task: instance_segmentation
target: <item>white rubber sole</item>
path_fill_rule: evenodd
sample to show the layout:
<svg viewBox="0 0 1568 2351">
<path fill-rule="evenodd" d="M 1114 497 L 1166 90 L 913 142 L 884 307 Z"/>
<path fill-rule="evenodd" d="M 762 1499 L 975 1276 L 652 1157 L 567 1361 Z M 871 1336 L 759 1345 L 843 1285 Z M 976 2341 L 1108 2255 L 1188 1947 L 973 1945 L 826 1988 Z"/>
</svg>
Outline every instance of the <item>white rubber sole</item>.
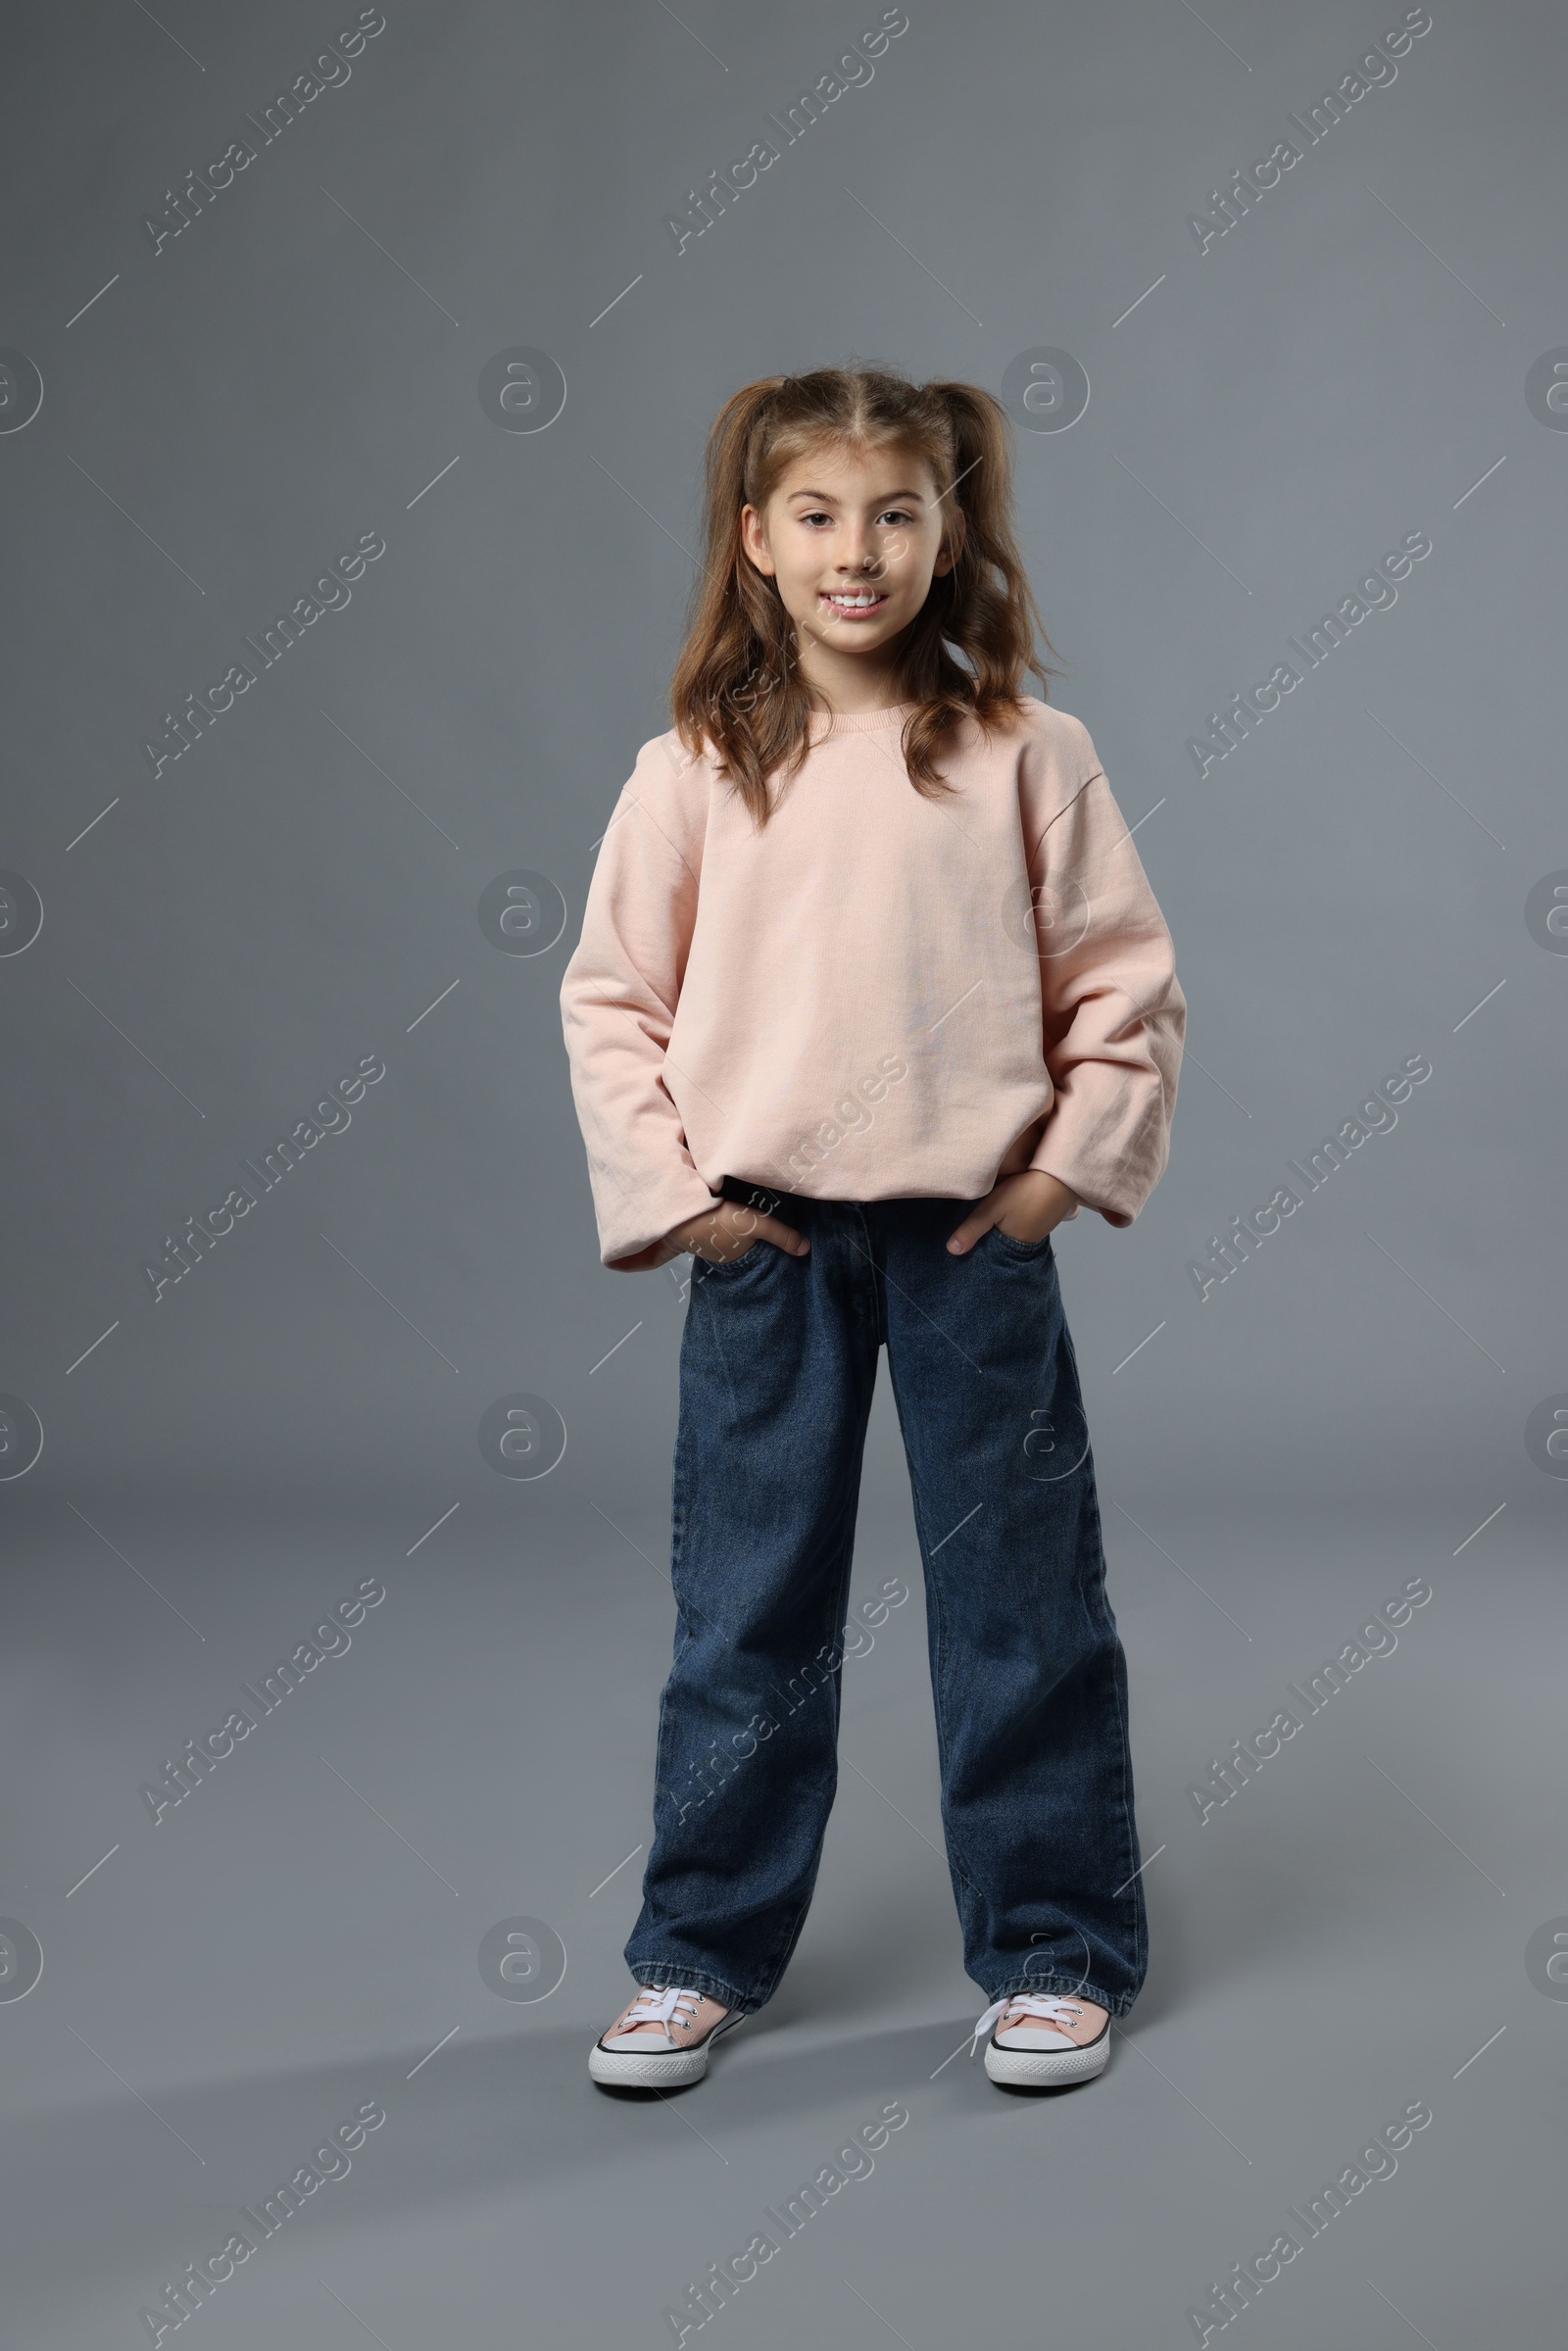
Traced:
<svg viewBox="0 0 1568 2351">
<path fill-rule="evenodd" d="M 1093 2042 L 1081 2047 L 1047 2049 L 1008 2048 L 998 2044 L 994 2035 L 986 2049 L 984 2063 L 989 2079 L 1004 2085 L 1033 2087 L 1053 2086 L 1090 2080 L 1103 2071 L 1108 2059 L 1110 2039 L 1108 2024 L 1102 2033 Z"/>
<path fill-rule="evenodd" d="M 744 2020 L 743 2014 L 733 2014 L 719 2021 L 698 2045 L 689 2048 L 608 2051 L 596 2041 L 589 2054 L 589 2075 L 598 2083 L 624 2087 L 664 2088 L 684 2085 L 702 2079 L 707 2072 L 710 2052 L 714 2042 Z"/>
</svg>

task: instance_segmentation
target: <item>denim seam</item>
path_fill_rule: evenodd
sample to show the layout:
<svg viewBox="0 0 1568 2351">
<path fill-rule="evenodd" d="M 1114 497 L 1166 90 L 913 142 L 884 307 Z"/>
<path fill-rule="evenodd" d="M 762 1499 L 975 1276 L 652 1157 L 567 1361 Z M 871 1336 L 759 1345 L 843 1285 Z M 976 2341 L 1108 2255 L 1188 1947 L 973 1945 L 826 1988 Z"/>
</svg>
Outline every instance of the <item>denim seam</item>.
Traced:
<svg viewBox="0 0 1568 2351">
<path fill-rule="evenodd" d="M 1130 1738 L 1113 1655 L 1109 1661 L 1112 1692 L 1115 1705 L 1119 1739 L 1117 1773 L 1125 1835 L 1124 1860 L 1131 1874 L 1124 1886 L 1127 1903 L 1127 1915 L 1132 1926 L 1139 1980 L 1138 1989 L 1147 1967 L 1147 1925 L 1146 1908 L 1138 1883 L 1137 1842 L 1130 1804 Z M 1097 1491 L 1093 1485 L 1090 1490 L 1101 1589 L 1103 1593 L 1105 1569 L 1102 1530 Z M 1107 1621 L 1112 1623 L 1112 1640 L 1116 1639 L 1107 1594 L 1104 1602 Z"/>
<path fill-rule="evenodd" d="M 853 1569 L 854 1529 L 858 1488 L 858 1453 L 854 1478 L 846 1482 L 840 1567 L 834 1615 L 835 1626 L 843 1626 Z M 760 2004 L 771 1999 L 795 1950 L 815 1886 L 816 1867 L 812 1867 L 811 1882 L 785 1935 Z M 827 1809 L 830 1813 L 838 1783 L 837 1755 L 842 1660 L 834 1678 L 831 1723 L 833 1755 Z M 821 1843 L 817 1849 L 817 1864 L 819 1868 Z"/>
<path fill-rule="evenodd" d="M 672 1593 L 676 1604 L 676 1621 L 670 1670 L 660 1692 L 656 1733 L 655 1783 L 651 1813 L 657 1837 L 659 1797 L 663 1792 L 672 1805 L 679 1806 L 672 1786 L 667 1786 L 663 1777 L 668 1690 L 679 1664 L 682 1647 L 691 1637 L 674 1580 L 679 1567 L 686 1514 L 681 1489 L 680 1462 L 681 1458 L 680 1436 L 677 1430 L 672 1482 L 670 1561 Z M 647 1867 L 645 1863 L 643 1900 L 647 1904 Z"/>
<path fill-rule="evenodd" d="M 736 1418 L 740 1418 L 740 1405 L 734 1384 L 717 1318 L 710 1309 L 709 1327 L 712 1346 L 723 1374 L 725 1388 L 729 1396 L 731 1410 Z"/>
<path fill-rule="evenodd" d="M 795 1951 L 814 1890 L 816 1875 L 813 1871 L 812 1883 L 803 1897 L 785 1933 L 778 1954 L 766 1979 L 765 1988 L 759 1995 L 756 2004 L 760 2008 L 771 2000 Z"/>
<path fill-rule="evenodd" d="M 1123 1818 L 1124 1839 L 1121 1915 L 1132 1931 L 1136 1996 L 1147 1969 L 1147 1925 L 1141 1890 L 1137 1888 L 1137 1840 L 1132 1819 L 1130 1796 L 1131 1766 L 1129 1733 L 1113 1652 L 1105 1660 L 1118 1736 L 1114 1767 L 1116 1797 Z M 1079 1582 L 1079 1599 L 1092 1640 L 1101 1647 L 1116 1643 L 1118 1636 L 1106 1590 L 1102 1525 L 1091 1449 L 1086 1447 L 1083 1466 L 1088 1467 L 1086 1530 L 1093 1543 L 1094 1564 L 1087 1591 Z M 1085 1418 L 1075 1351 L 1064 1314 L 1060 1317 L 1059 1334 L 1071 1371 L 1078 1411 Z"/>
<path fill-rule="evenodd" d="M 939 1778 L 942 1786 L 941 1814 L 950 1870 L 958 1878 L 976 1902 L 984 1905 L 984 1896 L 959 1856 L 959 1844 L 947 1803 L 949 1746 L 944 1718 L 942 1675 L 944 1660 L 944 1615 L 939 1577 L 932 1570 L 922 1500 L 911 1462 L 909 1466 L 911 1498 L 922 1561 L 927 1603 L 931 1613 L 933 1704 L 938 1745 Z"/>
<path fill-rule="evenodd" d="M 861 1438 L 845 1483 L 839 1574 L 833 1609 L 831 1642 L 840 1646 L 847 1619 L 852 1579 L 859 1486 L 863 1470 L 864 1423 Z M 834 1669 L 832 1726 L 836 1789 L 839 1734 L 841 1725 L 844 1655 L 841 1645 L 838 1663 Z M 865 1420 L 869 1420 L 869 1398 Z"/>
</svg>

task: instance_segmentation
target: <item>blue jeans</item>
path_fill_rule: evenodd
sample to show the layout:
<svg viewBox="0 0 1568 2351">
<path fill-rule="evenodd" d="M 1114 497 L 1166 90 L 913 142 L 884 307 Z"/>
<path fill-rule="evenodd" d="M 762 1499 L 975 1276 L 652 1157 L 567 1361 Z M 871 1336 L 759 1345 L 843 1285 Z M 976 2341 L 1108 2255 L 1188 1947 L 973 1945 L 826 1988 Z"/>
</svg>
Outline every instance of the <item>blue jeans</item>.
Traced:
<svg viewBox="0 0 1568 2351">
<path fill-rule="evenodd" d="M 774 1993 L 805 1924 L 836 1785 L 840 1683 L 862 1452 L 881 1345 L 886 1345 L 923 1566 L 945 1837 L 968 1973 L 990 2001 L 1014 1992 L 1083 1993 L 1118 2017 L 1130 2009 L 1145 1979 L 1147 1940 L 1128 1739 L 1126 1663 L 1107 1597 L 1092 1456 L 1051 1240 L 1022 1244 L 993 1228 L 962 1257 L 944 1245 L 972 1202 L 928 1197 L 858 1202 L 769 1192 L 726 1178 L 725 1195 L 753 1202 L 810 1238 L 803 1258 L 760 1239 L 724 1266 L 695 1258 L 683 1335 L 672 1488 L 671 1580 L 678 1608 L 673 1662 L 660 1706 L 653 1842 L 626 1960 L 641 1984 L 689 1985 L 747 2012 Z"/>
</svg>

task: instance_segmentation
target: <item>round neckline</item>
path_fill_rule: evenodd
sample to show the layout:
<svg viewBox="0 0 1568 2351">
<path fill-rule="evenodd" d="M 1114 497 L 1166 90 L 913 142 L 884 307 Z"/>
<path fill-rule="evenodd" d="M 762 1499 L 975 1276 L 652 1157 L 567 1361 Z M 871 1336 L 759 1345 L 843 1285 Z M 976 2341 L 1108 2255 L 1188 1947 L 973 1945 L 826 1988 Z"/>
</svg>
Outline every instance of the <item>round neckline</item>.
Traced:
<svg viewBox="0 0 1568 2351">
<path fill-rule="evenodd" d="M 824 735 L 879 731 L 902 725 L 921 706 L 914 702 L 905 702 L 881 710 L 855 713 L 830 712 L 814 709 L 808 713 L 812 731 Z"/>
</svg>

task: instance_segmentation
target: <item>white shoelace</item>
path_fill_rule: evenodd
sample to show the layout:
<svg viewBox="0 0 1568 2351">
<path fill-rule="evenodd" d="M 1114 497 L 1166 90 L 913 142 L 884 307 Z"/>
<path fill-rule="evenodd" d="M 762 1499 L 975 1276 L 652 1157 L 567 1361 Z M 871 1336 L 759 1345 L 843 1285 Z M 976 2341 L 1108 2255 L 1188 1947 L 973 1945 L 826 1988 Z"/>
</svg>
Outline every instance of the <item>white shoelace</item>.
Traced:
<svg viewBox="0 0 1568 2351">
<path fill-rule="evenodd" d="M 1052 2025 L 1064 2026 L 1082 2015 L 1081 2004 L 1052 1995 L 1030 1994 L 1026 1995 L 1009 1995 L 992 2004 L 980 2018 L 974 2030 L 972 2051 L 983 2035 L 988 2035 L 1001 2017 L 1014 2008 L 1026 2016 L 1039 2018 Z"/>
<path fill-rule="evenodd" d="M 666 2027 L 665 2039 L 673 2041 L 667 2028 L 672 2019 L 684 2025 L 691 2023 L 703 1994 L 693 1989 L 671 1986 L 661 1991 L 653 1987 L 644 1987 L 617 2029 L 617 2033 L 624 2033 L 639 2025 L 657 2023 Z"/>
</svg>

